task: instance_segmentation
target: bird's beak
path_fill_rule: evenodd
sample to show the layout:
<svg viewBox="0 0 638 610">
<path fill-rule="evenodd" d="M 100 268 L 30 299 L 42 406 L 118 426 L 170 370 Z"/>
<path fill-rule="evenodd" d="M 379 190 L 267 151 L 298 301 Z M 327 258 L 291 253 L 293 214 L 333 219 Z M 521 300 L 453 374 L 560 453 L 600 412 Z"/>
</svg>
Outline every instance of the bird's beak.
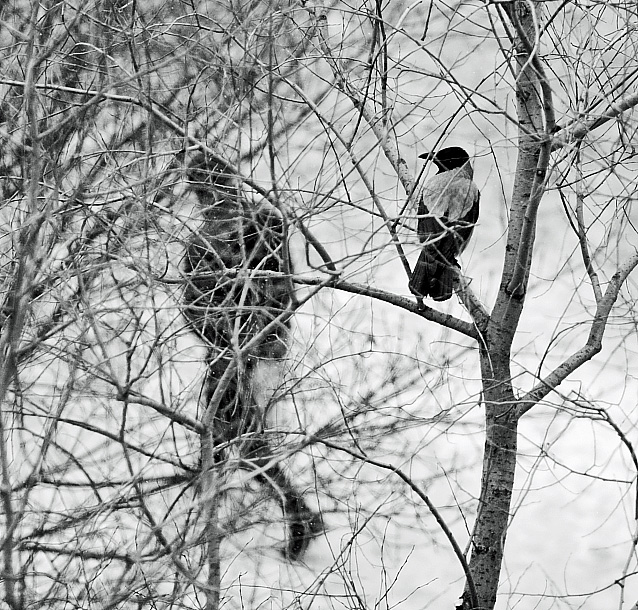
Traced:
<svg viewBox="0 0 638 610">
<path fill-rule="evenodd" d="M 419 155 L 418 154 L 418 158 L 429 160 L 431 160 L 434 158 L 435 154 L 436 153 L 430 152 L 426 152 Z"/>
</svg>

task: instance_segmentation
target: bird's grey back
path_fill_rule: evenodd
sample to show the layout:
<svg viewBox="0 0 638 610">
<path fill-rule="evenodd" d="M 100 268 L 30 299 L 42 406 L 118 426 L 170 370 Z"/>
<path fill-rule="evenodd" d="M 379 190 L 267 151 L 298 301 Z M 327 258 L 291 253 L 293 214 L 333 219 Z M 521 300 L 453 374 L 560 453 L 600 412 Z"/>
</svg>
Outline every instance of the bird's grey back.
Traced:
<svg viewBox="0 0 638 610">
<path fill-rule="evenodd" d="M 436 174 L 425 183 L 418 197 L 422 197 L 429 213 L 435 216 L 444 216 L 451 221 L 459 220 L 468 214 L 478 195 L 478 189 L 472 180 L 472 167 L 468 163 L 461 168 Z"/>
</svg>

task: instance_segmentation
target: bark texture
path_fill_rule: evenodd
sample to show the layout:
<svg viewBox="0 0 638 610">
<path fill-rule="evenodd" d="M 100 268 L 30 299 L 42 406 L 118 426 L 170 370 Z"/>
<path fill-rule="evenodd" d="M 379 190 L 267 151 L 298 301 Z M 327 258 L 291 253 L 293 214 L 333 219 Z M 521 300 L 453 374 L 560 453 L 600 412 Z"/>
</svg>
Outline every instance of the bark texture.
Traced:
<svg viewBox="0 0 638 610">
<path fill-rule="evenodd" d="M 515 2 L 503 6 L 503 23 L 510 33 L 516 51 L 517 71 L 516 92 L 520 125 L 516 174 L 510 209 L 510 218 L 503 271 L 497 301 L 487 323 L 482 326 L 482 342 L 480 355 L 485 413 L 485 446 L 478 512 L 472 536 L 471 555 L 469 565 L 478 599 L 473 600 L 467 583 L 459 608 L 489 610 L 495 606 L 506 538 L 515 476 L 519 412 L 510 369 L 512 343 L 524 305 L 535 233 L 536 215 L 544 190 L 551 143 L 553 120 L 551 95 L 544 79 L 540 49 L 536 48 L 534 27 L 541 22 L 541 6 L 535 2 Z"/>
</svg>

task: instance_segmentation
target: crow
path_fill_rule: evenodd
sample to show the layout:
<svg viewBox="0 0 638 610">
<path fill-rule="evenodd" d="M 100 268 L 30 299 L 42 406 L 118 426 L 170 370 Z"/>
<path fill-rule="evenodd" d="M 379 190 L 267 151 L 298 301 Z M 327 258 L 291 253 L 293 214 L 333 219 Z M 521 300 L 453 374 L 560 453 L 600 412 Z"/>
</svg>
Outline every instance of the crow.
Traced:
<svg viewBox="0 0 638 610">
<path fill-rule="evenodd" d="M 432 160 L 438 168 L 437 174 L 425 182 L 418 198 L 418 217 L 417 232 L 420 241 L 423 245 L 409 283 L 410 290 L 419 297 L 430 297 L 437 301 L 444 301 L 451 298 L 459 267 L 457 256 L 463 252 L 478 220 L 480 193 L 473 180 L 473 172 L 468 153 L 461 147 L 445 148 L 434 154 L 426 153 L 418 156 L 427 160 Z"/>
</svg>

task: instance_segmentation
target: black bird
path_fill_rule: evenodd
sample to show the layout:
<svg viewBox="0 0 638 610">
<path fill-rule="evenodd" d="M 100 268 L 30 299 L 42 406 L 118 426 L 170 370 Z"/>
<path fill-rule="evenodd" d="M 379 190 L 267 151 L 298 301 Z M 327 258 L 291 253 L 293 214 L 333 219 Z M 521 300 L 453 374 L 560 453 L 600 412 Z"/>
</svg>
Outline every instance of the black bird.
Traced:
<svg viewBox="0 0 638 610">
<path fill-rule="evenodd" d="M 418 221 L 417 230 L 419 239 L 423 246 L 409 283 L 410 290 L 419 297 L 431 297 L 437 301 L 444 301 L 451 298 L 459 264 L 456 258 L 464 249 L 471 236 L 479 216 L 479 205 L 480 193 L 473 180 L 473 172 L 468 153 L 461 147 L 449 147 L 441 150 L 435 154 L 429 153 L 421 154 L 419 158 L 431 159 L 438 168 L 438 173 L 425 183 L 418 198 Z"/>
</svg>

